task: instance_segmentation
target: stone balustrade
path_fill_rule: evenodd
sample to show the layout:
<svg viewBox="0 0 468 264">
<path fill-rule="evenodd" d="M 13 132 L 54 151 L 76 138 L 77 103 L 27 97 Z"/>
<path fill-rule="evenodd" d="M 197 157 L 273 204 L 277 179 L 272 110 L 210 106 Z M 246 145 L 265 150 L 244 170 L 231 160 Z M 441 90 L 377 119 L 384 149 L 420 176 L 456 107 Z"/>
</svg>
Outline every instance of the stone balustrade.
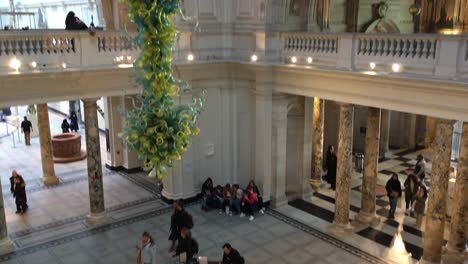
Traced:
<svg viewBox="0 0 468 264">
<path fill-rule="evenodd" d="M 183 31 L 176 43 L 174 55 L 174 64 L 194 63 L 187 60 L 187 54 L 194 53 L 196 63 L 203 63 L 217 61 L 250 62 L 250 54 L 256 53 L 259 57 L 258 63 L 266 62 L 279 65 L 288 64 L 305 65 L 317 67 L 326 66 L 329 70 L 334 68 L 367 73 L 392 73 L 392 64 L 400 64 L 399 71 L 405 73 L 430 75 L 441 79 L 464 78 L 468 77 L 468 37 L 464 35 L 412 34 L 372 34 L 350 33 L 337 34 L 333 33 L 280 33 L 278 38 L 265 38 L 273 44 L 268 46 L 278 48 L 275 53 L 255 45 L 249 48 L 242 42 L 223 45 L 223 41 L 218 41 L 216 49 L 207 49 L 203 37 Z M 0 74 L 9 74 L 13 71 L 9 65 L 13 58 L 17 58 L 22 64 L 19 72 L 54 70 L 60 71 L 64 68 L 81 69 L 112 68 L 122 64 L 128 66 L 138 55 L 140 50 L 135 41 L 136 34 L 110 31 L 97 31 L 93 36 L 86 31 L 45 30 L 47 31 L 8 31 L 0 32 Z M 33 61 L 37 63 L 36 67 L 30 66 Z M 268 59 L 261 56 L 273 56 Z"/>
</svg>

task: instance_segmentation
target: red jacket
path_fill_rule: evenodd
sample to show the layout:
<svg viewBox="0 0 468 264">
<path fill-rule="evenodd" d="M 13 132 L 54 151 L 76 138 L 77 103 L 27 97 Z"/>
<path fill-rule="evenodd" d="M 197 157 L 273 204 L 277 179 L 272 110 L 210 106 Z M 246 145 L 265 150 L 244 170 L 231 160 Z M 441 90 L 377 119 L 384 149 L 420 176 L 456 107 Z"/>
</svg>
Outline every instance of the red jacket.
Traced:
<svg viewBox="0 0 468 264">
<path fill-rule="evenodd" d="M 253 204 L 254 202 L 258 202 L 258 197 L 256 193 L 251 190 L 249 190 L 248 189 L 247 194 L 244 198 L 244 202 L 248 202 L 249 204 Z"/>
</svg>

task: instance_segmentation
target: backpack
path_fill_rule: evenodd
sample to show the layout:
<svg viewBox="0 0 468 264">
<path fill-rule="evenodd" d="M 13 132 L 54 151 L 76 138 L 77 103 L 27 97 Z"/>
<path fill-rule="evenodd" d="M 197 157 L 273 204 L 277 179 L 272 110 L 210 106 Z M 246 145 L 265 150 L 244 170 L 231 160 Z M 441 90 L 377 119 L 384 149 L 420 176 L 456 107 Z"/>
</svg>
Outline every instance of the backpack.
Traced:
<svg viewBox="0 0 468 264">
<path fill-rule="evenodd" d="M 199 250 L 199 246 L 196 240 L 192 238 L 191 239 L 191 248 L 193 255 L 198 254 Z"/>
</svg>

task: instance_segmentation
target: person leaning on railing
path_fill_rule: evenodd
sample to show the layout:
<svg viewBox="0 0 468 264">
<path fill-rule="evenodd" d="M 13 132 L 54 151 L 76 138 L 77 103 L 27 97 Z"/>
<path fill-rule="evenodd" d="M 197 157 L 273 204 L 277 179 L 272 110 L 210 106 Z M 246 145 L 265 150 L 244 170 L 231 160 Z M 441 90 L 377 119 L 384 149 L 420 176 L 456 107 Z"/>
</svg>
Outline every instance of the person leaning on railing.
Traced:
<svg viewBox="0 0 468 264">
<path fill-rule="evenodd" d="M 88 26 L 82 21 L 77 17 L 73 11 L 70 11 L 67 15 L 65 22 L 66 27 L 64 28 L 67 30 L 87 30 L 88 28 Z"/>
</svg>

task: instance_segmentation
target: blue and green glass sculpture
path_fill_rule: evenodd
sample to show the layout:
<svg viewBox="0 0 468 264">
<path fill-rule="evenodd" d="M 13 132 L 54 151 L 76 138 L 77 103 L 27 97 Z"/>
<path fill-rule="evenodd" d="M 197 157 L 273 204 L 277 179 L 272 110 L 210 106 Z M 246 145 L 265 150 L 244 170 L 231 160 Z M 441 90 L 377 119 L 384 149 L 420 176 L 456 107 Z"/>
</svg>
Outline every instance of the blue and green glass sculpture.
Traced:
<svg viewBox="0 0 468 264">
<path fill-rule="evenodd" d="M 203 109 L 204 99 L 204 94 L 196 98 L 189 104 L 175 104 L 174 99 L 179 96 L 186 83 L 173 77 L 172 72 L 172 62 L 175 38 L 177 37 L 177 32 L 173 21 L 176 13 L 180 12 L 180 0 L 127 0 L 130 18 L 138 25 L 138 34 L 136 41 L 141 48 L 141 53 L 134 64 L 137 82 L 143 86 L 143 91 L 133 109 L 125 113 L 127 122 L 123 136 L 128 145 L 138 153 L 139 157 L 145 161 L 145 169 L 154 171 L 159 178 L 165 177 L 175 161 L 180 160 L 182 156 L 190 145 L 192 136 L 197 135 L 200 131 L 196 124 L 197 118 Z"/>
</svg>

